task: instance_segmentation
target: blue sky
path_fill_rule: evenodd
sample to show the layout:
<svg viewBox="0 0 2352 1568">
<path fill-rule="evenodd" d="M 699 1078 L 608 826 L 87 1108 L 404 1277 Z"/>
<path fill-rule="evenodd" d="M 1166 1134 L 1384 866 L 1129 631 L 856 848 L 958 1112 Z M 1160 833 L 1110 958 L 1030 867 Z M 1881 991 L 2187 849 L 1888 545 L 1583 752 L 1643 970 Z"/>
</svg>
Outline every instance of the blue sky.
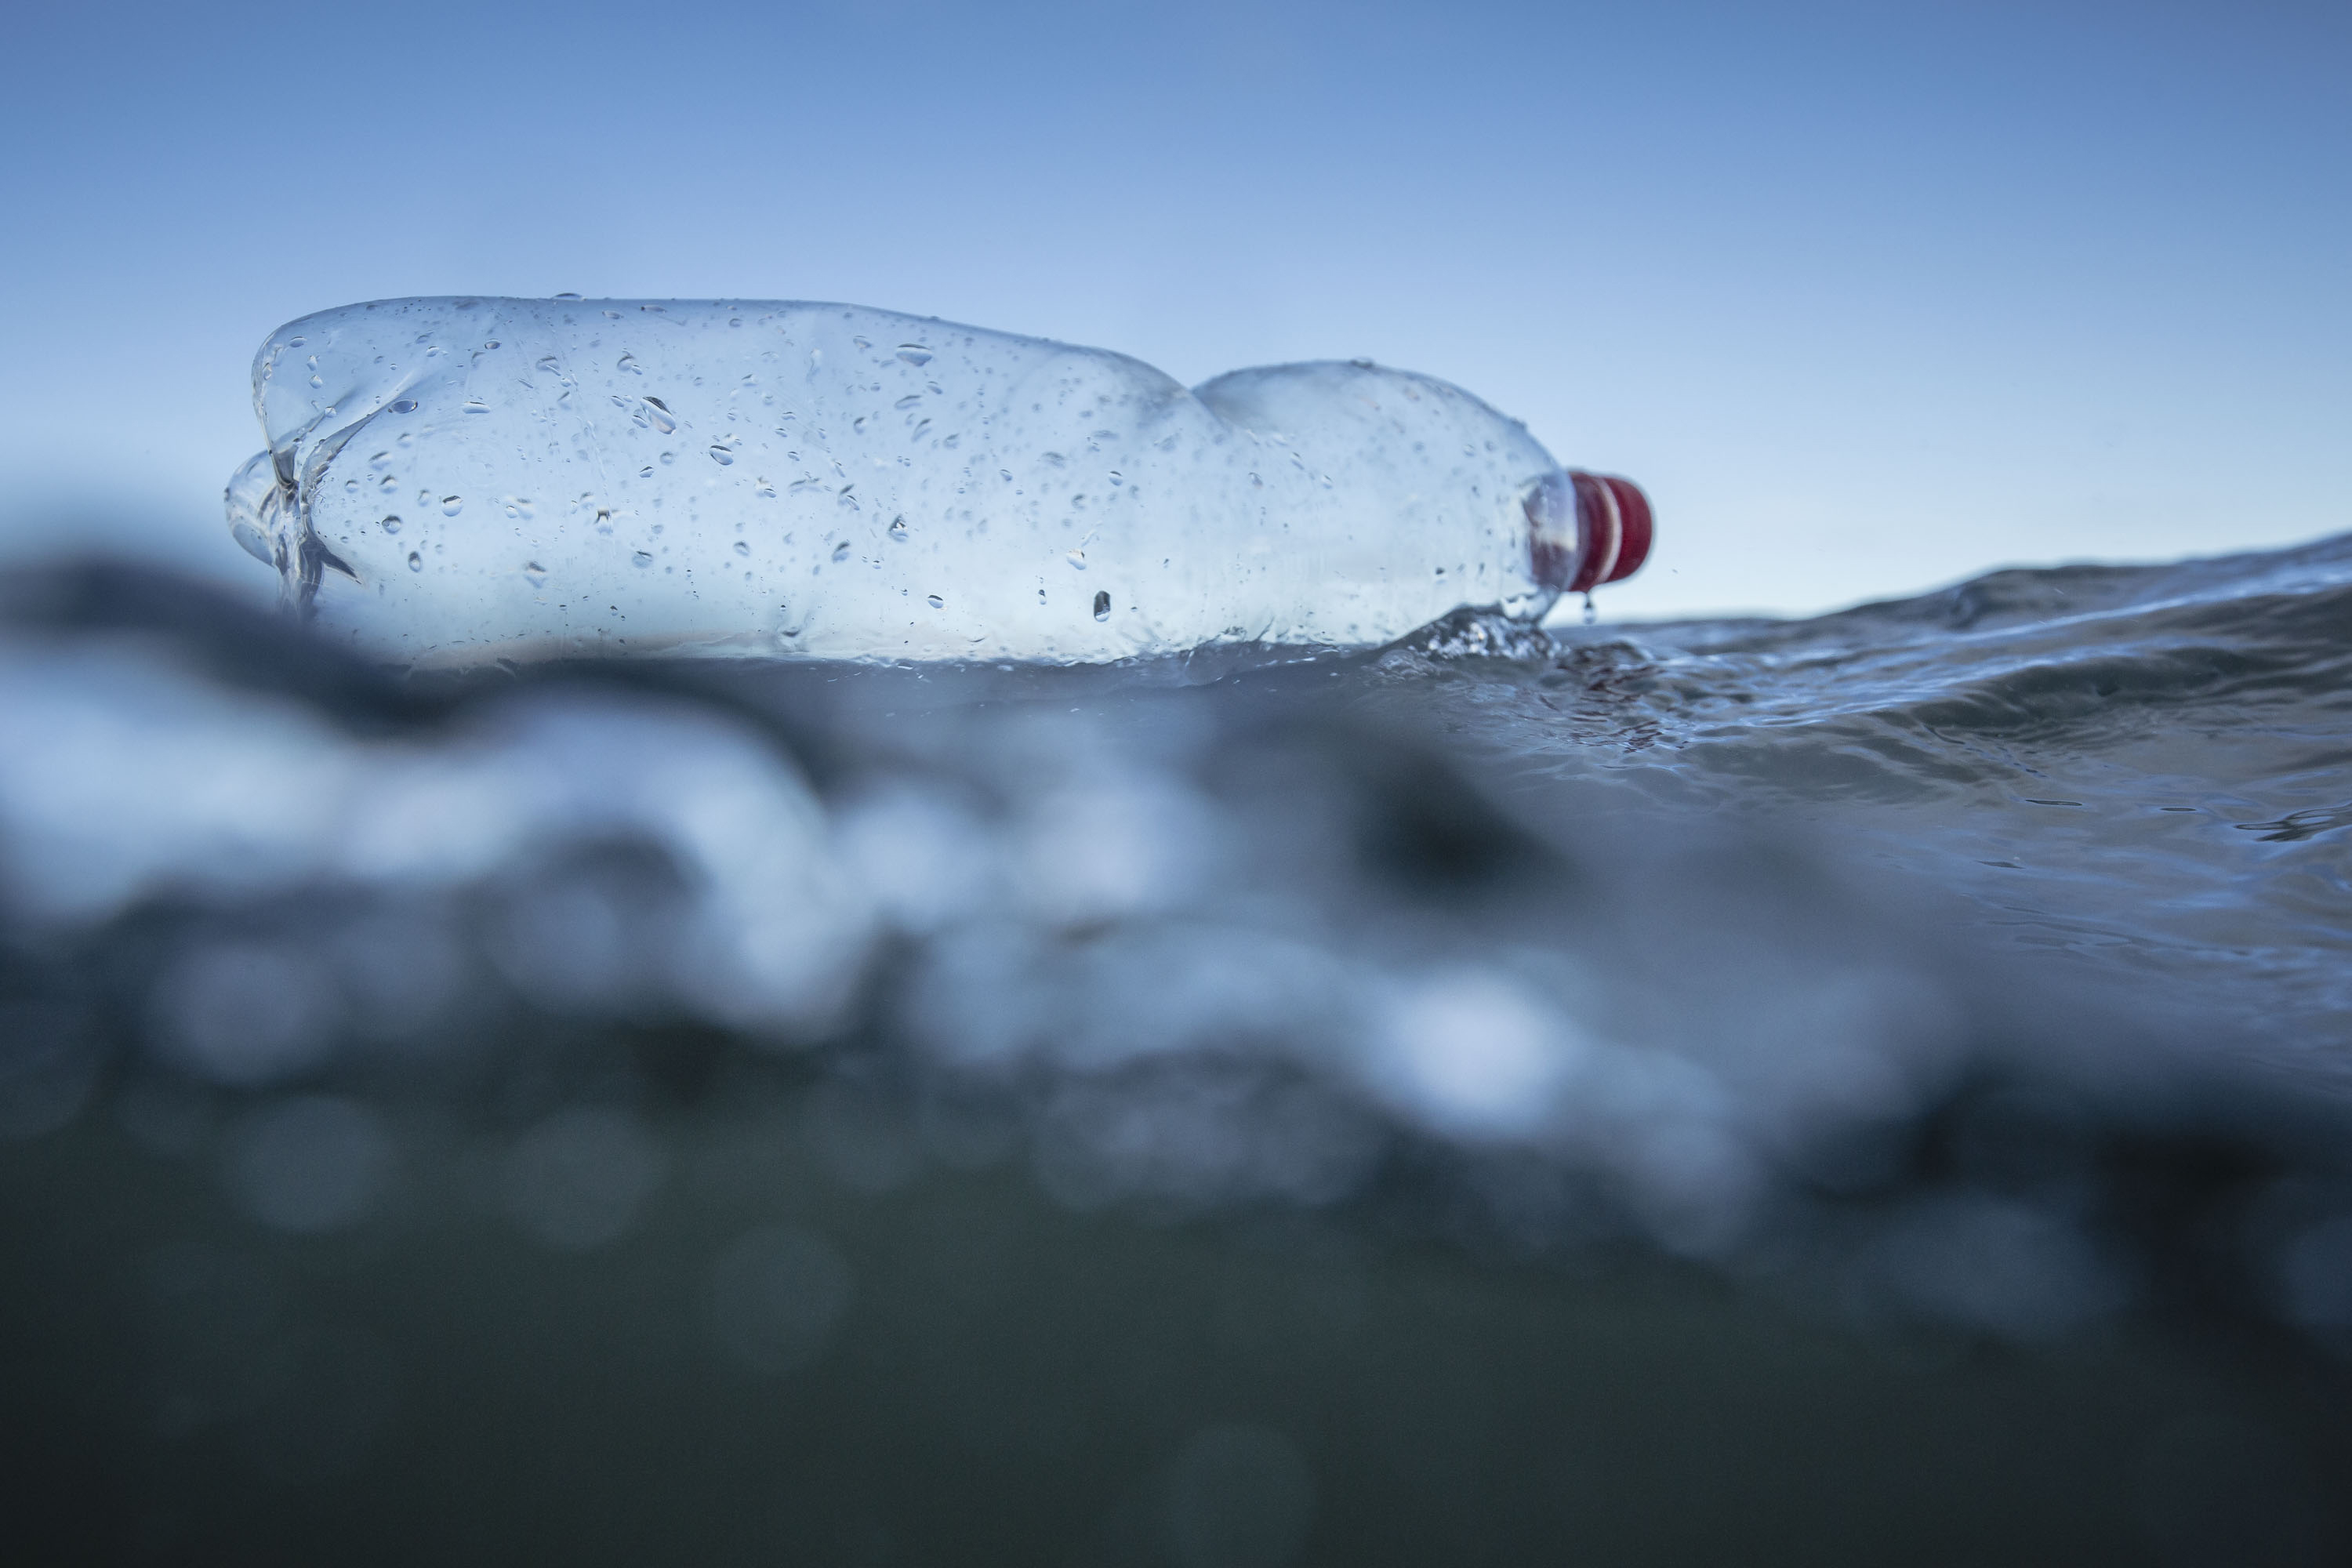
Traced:
<svg viewBox="0 0 2352 1568">
<path fill-rule="evenodd" d="M 0 541 L 7 551 L 127 547 L 266 591 L 219 521 L 218 486 L 260 442 L 246 395 L 250 353 L 271 327 L 306 311 L 370 297 L 442 292 L 843 299 L 1121 349 L 1191 382 L 1245 363 L 1363 355 L 1451 378 L 1521 418 L 1563 459 L 1633 475 L 1658 502 L 1662 542 L 1648 572 L 1605 602 L 1612 616 L 1742 607 L 1795 611 L 1911 591 L 2005 563 L 2166 557 L 2308 538 L 2352 526 L 2352 6 L 2306 4 L 1633 5 L 1216 4 L 469 6 L 26 6 L 0 58 L 0 279 L 13 305 L 0 399 Z"/>
</svg>

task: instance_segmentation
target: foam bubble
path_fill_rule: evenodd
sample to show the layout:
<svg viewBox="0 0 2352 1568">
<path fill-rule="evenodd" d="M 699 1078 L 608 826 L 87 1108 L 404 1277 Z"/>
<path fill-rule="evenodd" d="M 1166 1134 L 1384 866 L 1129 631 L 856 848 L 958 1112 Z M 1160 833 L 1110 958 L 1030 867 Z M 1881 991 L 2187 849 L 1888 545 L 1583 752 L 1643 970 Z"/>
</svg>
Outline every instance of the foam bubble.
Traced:
<svg viewBox="0 0 2352 1568">
<path fill-rule="evenodd" d="M 504 1164 L 501 1196 L 505 1211 L 533 1240 L 560 1250 L 583 1251 L 611 1244 L 628 1233 L 664 1179 L 668 1163 L 663 1149 L 633 1115 L 609 1107 L 576 1107 L 555 1113 L 524 1133 L 509 1152 Z"/>
<path fill-rule="evenodd" d="M 267 1104 L 257 1110 L 231 1135 L 228 1161 L 228 1183 L 240 1207 L 265 1226 L 295 1234 L 314 1235 L 349 1228 L 363 1221 L 377 1208 L 390 1185 L 394 1162 L 394 1142 L 380 1116 L 363 1105 L 341 1096 L 299 1096 Z"/>
<path fill-rule="evenodd" d="M 855 1296 L 855 1278 L 849 1264 L 824 1236 L 804 1226 L 779 1225 L 751 1231 L 732 1243 L 718 1258 L 711 1270 L 707 1299 L 709 1326 L 723 1349 L 755 1373 L 772 1376 L 794 1370 L 819 1357 L 832 1339 Z"/>
<path fill-rule="evenodd" d="M 231 940 L 199 943 L 180 955 L 159 978 L 155 988 L 153 1030 L 166 1058 L 214 1082 L 246 1087 L 277 1083 L 321 1064 L 335 1048 L 342 1007 L 331 979 L 316 957 L 283 942 Z"/>
</svg>

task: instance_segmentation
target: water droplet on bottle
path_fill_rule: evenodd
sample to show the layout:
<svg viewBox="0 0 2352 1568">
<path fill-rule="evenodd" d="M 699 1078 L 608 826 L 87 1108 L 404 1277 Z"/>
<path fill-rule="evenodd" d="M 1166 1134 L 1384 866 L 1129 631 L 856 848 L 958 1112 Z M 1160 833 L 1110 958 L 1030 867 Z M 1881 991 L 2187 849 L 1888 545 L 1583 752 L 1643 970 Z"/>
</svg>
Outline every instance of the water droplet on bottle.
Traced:
<svg viewBox="0 0 2352 1568">
<path fill-rule="evenodd" d="M 649 396 L 641 399 L 643 418 L 654 428 L 664 435 L 674 433 L 677 426 L 677 421 L 662 400 L 657 397 Z"/>
<path fill-rule="evenodd" d="M 501 342 L 498 340 L 488 340 L 484 342 L 483 347 L 484 351 L 493 351 L 498 349 Z"/>
<path fill-rule="evenodd" d="M 625 353 L 616 363 L 616 368 L 624 374 L 641 374 L 642 371 L 633 353 Z"/>
<path fill-rule="evenodd" d="M 929 363 L 933 356 L 927 347 L 918 344 L 901 344 L 897 351 L 897 357 L 908 364 L 919 367 Z"/>
<path fill-rule="evenodd" d="M 755 494 L 764 499 L 773 499 L 777 493 L 777 489 L 772 481 L 762 477 L 755 479 Z"/>
<path fill-rule="evenodd" d="M 392 460 L 392 454 L 388 449 L 373 455 L 369 460 L 371 468 L 381 471 L 388 468 Z"/>
<path fill-rule="evenodd" d="M 1110 615 L 1111 604 L 1110 596 L 1107 591 L 1098 591 L 1095 596 L 1093 605 L 1094 618 L 1099 621 L 1107 621 Z"/>
<path fill-rule="evenodd" d="M 549 354 L 542 357 L 536 362 L 535 368 L 541 372 L 552 374 L 560 370 L 560 363 L 556 355 Z"/>
<path fill-rule="evenodd" d="M 470 398 L 464 403 L 463 409 L 467 415 L 488 413 L 488 405 L 483 400 L 477 398 Z"/>
<path fill-rule="evenodd" d="M 419 406 L 416 400 L 404 398 L 390 404 L 390 411 L 395 414 L 404 415 L 415 412 Z"/>
<path fill-rule="evenodd" d="M 831 558 L 835 563 L 845 562 L 852 551 L 848 542 L 844 541 L 835 546 Z"/>
<path fill-rule="evenodd" d="M 388 494 L 394 492 L 398 487 L 398 482 L 395 477 L 387 474 L 380 482 L 378 489 Z"/>
<path fill-rule="evenodd" d="M 928 603 L 934 609 L 943 608 L 943 600 L 941 596 L 937 595 L 928 595 Z"/>
<path fill-rule="evenodd" d="M 445 516 L 457 516 L 462 510 L 463 502 L 461 496 L 450 495 L 441 498 L 440 506 Z"/>
<path fill-rule="evenodd" d="M 1084 571 L 1087 565 L 1083 549 L 1074 548 L 1066 552 L 1066 559 L 1074 569 Z"/>
<path fill-rule="evenodd" d="M 1587 625 L 1594 624 L 1597 619 L 1597 611 L 1591 593 L 1587 592 L 1584 595 L 1582 616 L 1583 623 Z"/>
<path fill-rule="evenodd" d="M 582 295 L 576 292 L 559 292 L 552 297 L 557 300 L 576 300 L 582 299 Z"/>
<path fill-rule="evenodd" d="M 910 531 L 903 516 L 898 516 L 890 523 L 887 531 L 893 542 L 905 542 L 909 536 Z"/>
<path fill-rule="evenodd" d="M 402 518 L 395 514 L 388 514 L 380 521 L 380 527 L 386 535 L 395 535 L 399 533 L 403 525 Z"/>
<path fill-rule="evenodd" d="M 523 565 L 522 574 L 534 588 L 543 586 L 549 574 L 545 568 L 536 562 L 529 562 Z"/>
<path fill-rule="evenodd" d="M 422 561 L 420 552 L 412 551 L 407 557 L 407 563 L 409 570 L 413 573 L 421 573 L 422 567 Z"/>
<path fill-rule="evenodd" d="M 748 557 L 751 552 L 748 543 L 742 541 L 736 541 L 732 546 L 734 552 L 740 556 Z"/>
<path fill-rule="evenodd" d="M 650 552 L 644 551 L 637 551 L 633 553 L 632 563 L 635 567 L 642 568 L 650 567 L 654 559 Z"/>
<path fill-rule="evenodd" d="M 720 444 L 713 444 L 709 449 L 709 455 L 715 462 L 722 466 L 731 466 L 735 459 L 732 453 Z"/>
</svg>

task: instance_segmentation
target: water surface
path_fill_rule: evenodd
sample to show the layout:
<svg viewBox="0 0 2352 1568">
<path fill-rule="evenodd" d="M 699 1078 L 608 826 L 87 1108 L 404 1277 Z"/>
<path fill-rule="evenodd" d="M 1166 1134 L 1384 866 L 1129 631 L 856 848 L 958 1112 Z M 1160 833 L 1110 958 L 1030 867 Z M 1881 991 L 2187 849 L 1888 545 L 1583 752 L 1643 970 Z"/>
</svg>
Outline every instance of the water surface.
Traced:
<svg viewBox="0 0 2352 1568">
<path fill-rule="evenodd" d="M 2352 1459 L 2343 1354 L 2352 1326 L 2352 1184 L 2346 1182 L 2347 538 L 2170 567 L 2027 570 L 1818 619 L 1526 629 L 1461 617 L 1368 655 L 1048 669 L 669 662 L 409 677 L 372 669 L 177 584 L 112 568 L 13 579 L 0 665 L 0 846 L 6 869 L 0 1110 L 10 1517 L 56 1554 L 110 1560 L 498 1558 L 1216 1563 L 1413 1561 L 2327 1563 L 2347 1540 L 2326 1476 Z"/>
</svg>

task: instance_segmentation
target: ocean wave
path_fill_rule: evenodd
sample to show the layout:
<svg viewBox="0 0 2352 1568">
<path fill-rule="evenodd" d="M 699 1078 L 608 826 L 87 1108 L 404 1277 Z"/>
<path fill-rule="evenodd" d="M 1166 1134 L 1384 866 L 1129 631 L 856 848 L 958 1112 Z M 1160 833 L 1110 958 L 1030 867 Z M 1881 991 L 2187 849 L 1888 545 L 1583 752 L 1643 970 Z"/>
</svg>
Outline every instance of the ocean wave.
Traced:
<svg viewBox="0 0 2352 1568">
<path fill-rule="evenodd" d="M 522 1059 L 491 1041 L 705 1033 L 704 1053 L 880 1071 L 896 1096 L 996 1106 L 1050 1194 L 1081 1206 L 1375 1205 L 1410 1171 L 1475 1189 L 1497 1163 L 1554 1173 L 1545 1222 L 1500 1205 L 1530 1246 L 1609 1235 L 1725 1262 L 1783 1242 L 1801 1213 L 1972 1187 L 1937 1174 L 1944 1121 L 1997 1082 L 2051 1083 L 2105 1118 L 2158 1103 L 2186 1130 L 2284 1095 L 2334 1109 L 2346 1078 L 2341 870 L 2304 860 L 2336 825 L 2342 546 L 2200 567 L 2007 573 L 1941 595 L 1785 626 L 1657 626 L 1497 639 L 1465 622 L 1378 655 L 1266 668 L 1188 686 L 1133 668 L 1107 679 L 1045 671 L 582 666 L 427 685 L 377 672 L 133 574 L 20 579 L 0 690 L 13 747 L 0 771 L 12 984 L 110 1064 L 89 1083 L 166 1077 L 268 1097 L 358 1080 L 477 1097 Z M 2024 1309 L 1947 1307 L 2005 1332 Z M 1853 1242 L 1853 1258 L 1911 1257 L 1909 1244 Z"/>
</svg>

